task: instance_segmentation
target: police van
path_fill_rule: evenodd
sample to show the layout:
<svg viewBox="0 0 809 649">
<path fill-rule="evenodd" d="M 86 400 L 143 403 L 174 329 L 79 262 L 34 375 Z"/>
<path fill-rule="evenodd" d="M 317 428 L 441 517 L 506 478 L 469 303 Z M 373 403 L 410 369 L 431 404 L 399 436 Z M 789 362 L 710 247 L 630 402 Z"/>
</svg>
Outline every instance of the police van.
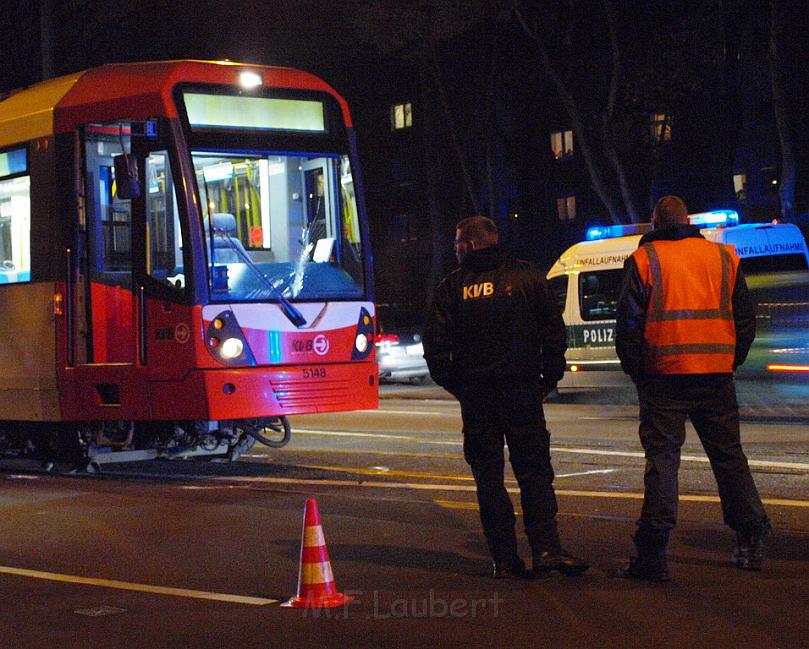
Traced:
<svg viewBox="0 0 809 649">
<path fill-rule="evenodd" d="M 757 307 L 758 336 L 756 344 L 744 366 L 746 370 L 799 371 L 809 370 L 809 254 L 802 232 L 792 223 L 756 223 L 739 225 L 738 213 L 729 209 L 689 215 L 689 223 L 701 226 L 701 234 L 710 241 L 734 245 Z M 615 349 L 615 324 L 616 306 L 623 276 L 623 263 L 637 248 L 642 235 L 653 228 L 650 223 L 589 228 L 585 241 L 573 245 L 562 254 L 547 274 L 550 286 L 562 306 L 568 341 L 567 364 L 570 371 L 620 368 Z"/>
</svg>

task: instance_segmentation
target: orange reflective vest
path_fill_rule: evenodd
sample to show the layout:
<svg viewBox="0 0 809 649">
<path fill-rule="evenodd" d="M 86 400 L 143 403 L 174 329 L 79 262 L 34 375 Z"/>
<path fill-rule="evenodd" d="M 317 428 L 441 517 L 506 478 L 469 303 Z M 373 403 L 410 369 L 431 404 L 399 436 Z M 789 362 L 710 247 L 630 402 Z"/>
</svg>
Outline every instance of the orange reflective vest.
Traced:
<svg viewBox="0 0 809 649">
<path fill-rule="evenodd" d="M 660 240 L 643 245 L 632 254 L 648 298 L 644 333 L 645 345 L 643 352 L 644 371 L 649 374 L 692 374 L 733 372 L 736 337 L 732 303 L 732 296 L 738 273 L 739 259 L 732 246 L 710 242 L 702 238 L 691 237 L 674 241 Z"/>
</svg>

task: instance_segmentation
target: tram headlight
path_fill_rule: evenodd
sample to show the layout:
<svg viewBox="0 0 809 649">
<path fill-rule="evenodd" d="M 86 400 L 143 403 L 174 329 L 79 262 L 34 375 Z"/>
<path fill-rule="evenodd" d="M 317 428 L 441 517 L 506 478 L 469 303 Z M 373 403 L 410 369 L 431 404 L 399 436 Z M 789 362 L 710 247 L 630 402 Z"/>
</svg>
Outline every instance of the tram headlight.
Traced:
<svg viewBox="0 0 809 649">
<path fill-rule="evenodd" d="M 226 309 L 216 315 L 208 322 L 205 335 L 206 346 L 211 355 L 219 362 L 231 367 L 253 366 L 257 364 L 247 338 L 241 328 L 234 313 L 230 310 Z"/>
<path fill-rule="evenodd" d="M 365 360 L 369 357 L 373 350 L 372 342 L 374 341 L 374 321 L 369 311 L 365 308 L 361 306 L 355 335 L 354 347 L 351 358 L 355 361 Z"/>
<path fill-rule="evenodd" d="M 226 359 L 234 359 L 239 357 L 243 353 L 244 345 L 240 339 L 236 338 L 228 338 L 223 342 L 219 353 Z"/>
</svg>

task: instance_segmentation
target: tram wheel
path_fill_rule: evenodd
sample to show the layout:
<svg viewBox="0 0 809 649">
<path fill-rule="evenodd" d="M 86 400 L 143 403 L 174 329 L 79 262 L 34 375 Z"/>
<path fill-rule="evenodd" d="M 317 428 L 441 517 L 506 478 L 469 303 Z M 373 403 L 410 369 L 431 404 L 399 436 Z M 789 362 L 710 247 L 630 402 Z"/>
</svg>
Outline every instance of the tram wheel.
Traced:
<svg viewBox="0 0 809 649">
<path fill-rule="evenodd" d="M 287 416 L 263 420 L 261 424 L 246 431 L 249 435 L 259 442 L 270 447 L 277 448 L 283 447 L 290 441 L 291 435 L 291 429 Z"/>
</svg>

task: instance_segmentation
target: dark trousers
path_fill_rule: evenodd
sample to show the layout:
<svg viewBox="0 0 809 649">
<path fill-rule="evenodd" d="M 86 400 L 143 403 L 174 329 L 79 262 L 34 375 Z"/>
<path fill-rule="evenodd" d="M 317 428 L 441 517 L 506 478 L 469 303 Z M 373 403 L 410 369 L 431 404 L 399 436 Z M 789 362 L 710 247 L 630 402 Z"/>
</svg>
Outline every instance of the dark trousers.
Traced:
<svg viewBox="0 0 809 649">
<path fill-rule="evenodd" d="M 725 523 L 738 532 L 755 529 L 767 518 L 741 445 L 739 425 L 739 414 L 733 375 L 727 374 L 708 375 L 677 375 L 646 377 L 639 382 L 640 423 L 639 434 L 646 458 L 644 501 L 638 525 L 641 535 L 657 534 L 664 542 L 676 524 L 678 508 L 678 474 L 681 447 L 685 440 L 685 419 L 689 416 L 708 457 L 718 486 Z"/>
<path fill-rule="evenodd" d="M 492 557 L 497 561 L 510 561 L 517 555 L 514 508 L 504 485 L 504 442 L 508 444 L 510 462 L 519 485 L 525 529 L 534 553 L 558 549 L 559 543 L 555 518 L 558 508 L 552 484 L 554 476 L 550 455 L 550 438 L 542 409 L 539 385 L 500 385 L 465 389 L 460 400 L 462 409 L 465 459 L 470 466 L 476 483 L 481 523 Z"/>
</svg>

